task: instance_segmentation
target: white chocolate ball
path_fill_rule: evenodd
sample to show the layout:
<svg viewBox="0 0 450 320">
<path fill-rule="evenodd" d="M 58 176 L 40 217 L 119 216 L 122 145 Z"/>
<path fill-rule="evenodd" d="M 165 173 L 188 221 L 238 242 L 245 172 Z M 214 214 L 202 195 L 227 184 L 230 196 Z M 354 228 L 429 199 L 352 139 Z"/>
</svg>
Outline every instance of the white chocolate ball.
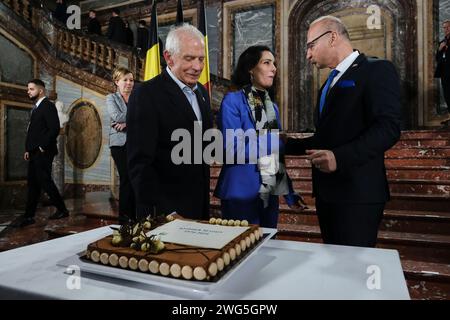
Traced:
<svg viewBox="0 0 450 320">
<path fill-rule="evenodd" d="M 177 264 L 172 264 L 170 267 L 170 273 L 173 277 L 178 278 L 181 276 L 181 267 Z"/>
<path fill-rule="evenodd" d="M 234 222 L 234 226 L 240 226 L 241 225 L 241 221 L 239 220 L 235 220 Z"/>
<path fill-rule="evenodd" d="M 216 263 L 214 262 L 213 262 L 209 265 L 208 270 L 209 275 L 213 277 L 216 276 L 216 275 L 218 271 L 218 267 Z"/>
<path fill-rule="evenodd" d="M 129 267 L 128 266 L 128 258 L 125 256 L 121 256 L 119 259 L 119 263 L 120 267 L 125 268 Z"/>
<path fill-rule="evenodd" d="M 216 262 L 218 270 L 218 271 L 222 271 L 224 268 L 224 264 L 225 266 L 224 260 L 220 257 L 219 257 Z"/>
<path fill-rule="evenodd" d="M 149 264 L 148 267 L 149 271 L 154 274 L 157 274 L 159 271 L 159 264 L 156 260 L 152 260 Z"/>
<path fill-rule="evenodd" d="M 231 220 L 228 220 L 228 226 L 234 226 L 235 222 L 233 219 L 229 219 Z"/>
<path fill-rule="evenodd" d="M 191 266 L 186 265 L 181 269 L 181 273 L 184 279 L 188 280 L 192 279 L 193 275 L 193 271 Z"/>
<path fill-rule="evenodd" d="M 100 256 L 100 260 L 102 264 L 107 265 L 109 262 L 109 255 L 106 253 L 102 253 Z"/>
<path fill-rule="evenodd" d="M 222 221 L 222 219 L 221 218 L 217 218 L 215 222 L 215 224 L 220 225 L 221 225 Z"/>
<path fill-rule="evenodd" d="M 236 244 L 235 247 L 236 252 L 236 256 L 240 256 L 241 254 L 241 248 L 240 244 Z"/>
<path fill-rule="evenodd" d="M 246 250 L 247 246 L 246 247 L 246 242 L 243 238 L 240 242 L 240 245 L 242 252 Z"/>
<path fill-rule="evenodd" d="M 249 237 L 247 236 L 245 239 L 247 248 L 250 248 L 251 244 L 251 241 Z"/>
<path fill-rule="evenodd" d="M 230 256 L 228 252 L 225 252 L 222 256 L 225 266 L 228 266 L 230 263 Z"/>
<path fill-rule="evenodd" d="M 138 260 L 136 258 L 132 257 L 133 258 L 130 258 L 128 262 L 128 266 L 133 270 L 137 270 L 138 266 Z"/>
<path fill-rule="evenodd" d="M 209 223 L 211 224 L 215 224 L 216 222 L 216 218 L 212 217 L 211 219 L 210 217 Z"/>
<path fill-rule="evenodd" d="M 252 232 L 249 237 L 252 245 L 253 243 L 254 245 L 256 238 L 255 240 L 255 236 Z"/>
<path fill-rule="evenodd" d="M 228 225 L 228 220 L 227 219 L 223 219 L 221 223 L 221 225 L 226 226 Z"/>
<path fill-rule="evenodd" d="M 149 265 L 147 260 L 145 259 L 141 259 L 138 264 L 139 270 L 143 272 L 148 272 L 148 267 Z"/>
<path fill-rule="evenodd" d="M 159 267 L 159 271 L 162 275 L 166 276 L 170 274 L 170 267 L 167 263 L 163 262 L 164 263 L 161 263 Z"/>
<path fill-rule="evenodd" d="M 117 266 L 118 264 L 119 259 L 117 255 L 115 254 L 111 254 L 109 257 L 109 264 L 112 266 Z"/>
<path fill-rule="evenodd" d="M 249 223 L 248 222 L 247 220 L 242 220 L 241 222 L 241 226 L 246 227 L 247 227 Z"/>
<path fill-rule="evenodd" d="M 193 274 L 195 279 L 201 281 L 207 278 L 207 274 L 203 267 L 198 266 L 198 267 L 195 268 Z"/>
<path fill-rule="evenodd" d="M 92 251 L 92 252 L 90 256 L 92 261 L 97 263 L 98 261 L 99 263 L 100 257 L 100 253 L 96 250 Z"/>
<path fill-rule="evenodd" d="M 229 253 L 231 261 L 234 261 L 236 258 L 236 252 L 235 248 L 230 248 L 229 251 Z"/>
</svg>

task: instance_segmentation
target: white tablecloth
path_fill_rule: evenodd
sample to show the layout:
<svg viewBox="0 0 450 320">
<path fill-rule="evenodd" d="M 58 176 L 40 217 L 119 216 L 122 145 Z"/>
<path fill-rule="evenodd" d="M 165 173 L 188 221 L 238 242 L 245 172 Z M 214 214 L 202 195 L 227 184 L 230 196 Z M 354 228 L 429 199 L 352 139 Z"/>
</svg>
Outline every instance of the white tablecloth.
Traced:
<svg viewBox="0 0 450 320">
<path fill-rule="evenodd" d="M 82 271 L 78 288 L 73 289 L 66 268 L 56 264 L 62 260 L 84 250 L 89 243 L 111 233 L 109 226 L 4 252 L 0 253 L 0 298 L 44 298 L 67 299 L 268 299 L 272 300 L 285 299 L 410 299 L 397 251 L 393 250 L 337 246 L 290 241 L 270 240 L 241 265 L 221 286 L 210 292 L 201 292 L 190 290 L 179 290 L 167 287 L 107 277 Z"/>
</svg>

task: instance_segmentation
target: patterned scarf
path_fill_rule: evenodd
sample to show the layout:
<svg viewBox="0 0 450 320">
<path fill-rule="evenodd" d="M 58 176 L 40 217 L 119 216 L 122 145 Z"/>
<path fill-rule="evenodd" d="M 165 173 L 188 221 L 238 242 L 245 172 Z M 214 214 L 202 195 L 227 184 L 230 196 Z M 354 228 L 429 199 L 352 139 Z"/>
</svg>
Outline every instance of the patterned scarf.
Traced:
<svg viewBox="0 0 450 320">
<path fill-rule="evenodd" d="M 264 207 L 268 207 L 270 195 L 285 195 L 289 193 L 286 171 L 283 163 L 279 154 L 272 154 L 258 159 L 258 168 L 260 171 L 261 180 L 261 184 L 259 192 L 260 196 L 264 203 Z M 279 128 L 274 105 L 267 91 L 262 91 L 258 90 L 253 86 L 250 85 L 242 89 L 247 99 L 248 104 L 250 108 L 255 125 L 256 130 L 258 135 L 268 133 L 272 130 L 279 130 Z M 270 163 L 276 167 L 277 169 L 275 174 L 269 174 L 262 172 L 261 173 L 260 166 L 261 162 Z"/>
</svg>

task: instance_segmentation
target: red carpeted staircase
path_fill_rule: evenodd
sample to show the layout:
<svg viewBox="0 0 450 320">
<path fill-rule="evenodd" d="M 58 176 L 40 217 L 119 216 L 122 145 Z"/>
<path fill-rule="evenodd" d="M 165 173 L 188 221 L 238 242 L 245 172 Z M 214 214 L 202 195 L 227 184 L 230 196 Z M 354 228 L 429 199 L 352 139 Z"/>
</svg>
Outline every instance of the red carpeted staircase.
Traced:
<svg viewBox="0 0 450 320">
<path fill-rule="evenodd" d="M 392 198 L 386 207 L 378 238 L 378 247 L 394 249 L 399 251 L 412 298 L 450 299 L 450 131 L 408 131 L 402 133 L 401 140 L 384 155 Z M 309 161 L 304 157 L 287 157 L 287 167 L 294 184 L 294 188 L 302 194 L 311 209 L 304 211 L 290 210 L 281 198 L 278 238 L 301 241 L 321 242 L 320 231 L 312 197 L 311 172 Z M 213 192 L 221 167 L 214 167 L 212 173 L 211 189 Z M 212 198 L 212 208 L 218 213 L 220 208 L 218 199 Z"/>
</svg>

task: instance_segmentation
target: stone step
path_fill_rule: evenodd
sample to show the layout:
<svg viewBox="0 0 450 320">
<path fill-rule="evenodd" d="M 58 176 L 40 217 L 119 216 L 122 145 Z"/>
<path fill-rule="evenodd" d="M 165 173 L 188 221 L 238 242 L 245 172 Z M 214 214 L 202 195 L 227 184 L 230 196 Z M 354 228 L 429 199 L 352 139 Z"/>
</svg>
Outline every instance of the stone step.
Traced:
<svg viewBox="0 0 450 320">
<path fill-rule="evenodd" d="M 409 179 L 389 179 L 388 182 L 391 193 L 411 193 L 433 195 L 446 195 L 450 197 L 450 180 L 439 180 Z M 299 192 L 310 191 L 312 190 L 312 181 L 311 177 L 295 177 L 291 176 L 292 181 L 294 190 L 299 190 Z M 210 180 L 210 185 L 211 191 L 215 189 L 217 182 L 217 177 L 213 176 Z"/>
<path fill-rule="evenodd" d="M 431 180 L 435 181 L 444 180 L 450 181 L 450 167 L 439 166 L 437 167 L 415 166 L 410 166 L 398 167 L 392 166 L 387 168 L 387 175 L 388 179 L 414 179 Z"/>
<path fill-rule="evenodd" d="M 404 140 L 425 139 L 445 139 L 450 140 L 450 130 L 446 129 L 448 130 L 443 130 L 439 131 L 435 130 L 420 130 L 402 131 L 400 140 Z"/>
<path fill-rule="evenodd" d="M 439 234 L 450 235 L 450 212 L 432 212 L 392 210 L 386 209 L 384 212 L 384 216 L 379 230 L 414 233 Z M 291 209 L 285 204 L 280 204 L 279 224 L 294 224 L 313 225 L 318 226 L 318 220 L 315 208 L 313 204 L 303 211 Z M 215 197 L 211 203 L 211 208 L 216 215 L 220 215 L 220 201 Z"/>
<path fill-rule="evenodd" d="M 395 167 L 408 167 L 412 166 L 433 167 L 442 167 L 442 170 L 447 170 L 448 167 L 450 167 L 450 158 L 424 158 L 420 159 L 414 158 L 408 159 L 385 159 L 385 164 L 386 168 Z"/>
<path fill-rule="evenodd" d="M 439 140 L 444 139 L 450 140 L 450 130 L 446 128 L 445 130 L 410 130 L 401 132 L 400 141 L 407 140 L 420 140 L 424 139 L 426 140 L 435 139 Z M 299 138 L 303 138 L 311 136 L 314 133 L 301 133 L 296 132 L 292 133 L 288 133 L 288 137 Z"/>
<path fill-rule="evenodd" d="M 386 170 L 388 179 L 414 179 L 431 180 L 435 181 L 444 180 L 450 181 L 450 166 L 433 166 L 429 167 L 423 166 L 390 166 L 386 168 Z M 312 173 L 310 164 L 309 166 L 289 167 L 287 168 L 290 178 L 311 177 Z M 222 167 L 212 167 L 211 170 L 211 178 L 218 178 Z"/>
<path fill-rule="evenodd" d="M 395 144 L 392 148 L 398 149 L 408 147 L 415 147 L 428 148 L 443 147 L 450 146 L 450 140 L 448 139 L 410 139 L 406 140 L 401 140 Z"/>
<path fill-rule="evenodd" d="M 427 148 L 419 147 L 415 147 L 393 148 L 389 150 L 385 153 L 385 158 L 390 159 L 403 159 L 407 158 L 424 159 L 432 159 L 436 158 L 439 159 L 446 158 L 450 161 L 450 147 L 446 146 L 442 147 Z"/>
<path fill-rule="evenodd" d="M 425 234 L 387 231 L 379 231 L 378 236 L 378 242 L 377 247 L 384 248 L 395 249 L 399 251 L 401 259 L 414 260 L 436 263 L 449 263 L 450 259 L 450 236 L 444 235 Z M 303 225 L 279 224 L 277 239 L 302 241 L 321 242 L 320 228 L 317 226 Z"/>
<path fill-rule="evenodd" d="M 411 299 L 434 300 L 446 300 L 450 299 L 450 265 L 447 263 L 434 263 L 404 259 L 401 262 Z"/>
<path fill-rule="evenodd" d="M 445 212 L 449 211 L 450 205 L 450 199 L 448 195 L 441 195 L 410 193 L 391 193 L 391 199 L 387 202 L 386 209 L 397 210 L 434 211 Z M 311 190 L 302 190 L 296 189 L 302 196 L 307 204 L 312 205 L 315 203 Z M 213 197 L 214 188 L 210 188 L 210 202 Z M 280 196 L 280 203 L 284 203 L 284 198 Z"/>
</svg>

